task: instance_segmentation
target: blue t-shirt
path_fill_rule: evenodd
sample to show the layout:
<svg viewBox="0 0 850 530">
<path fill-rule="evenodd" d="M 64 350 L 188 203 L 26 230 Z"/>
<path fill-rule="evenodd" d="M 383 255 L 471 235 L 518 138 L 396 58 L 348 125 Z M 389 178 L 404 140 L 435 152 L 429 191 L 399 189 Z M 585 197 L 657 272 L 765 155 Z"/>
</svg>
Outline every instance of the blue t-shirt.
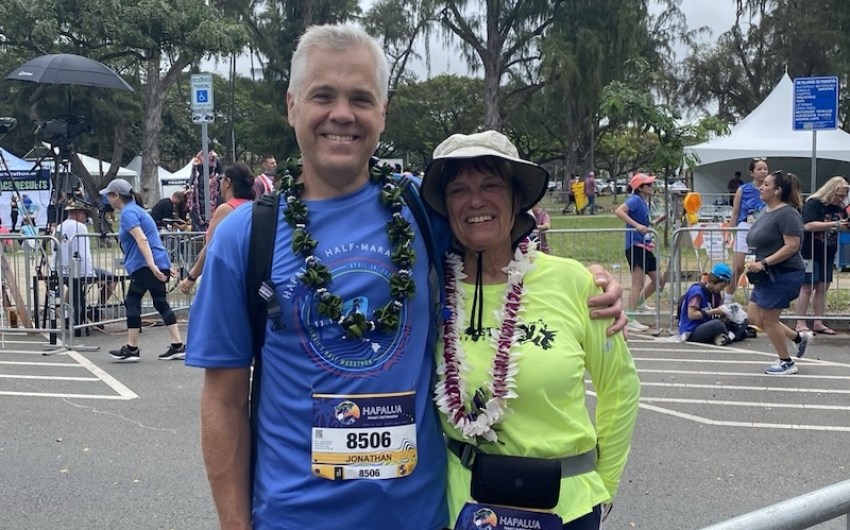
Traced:
<svg viewBox="0 0 850 530">
<path fill-rule="evenodd" d="M 628 196 L 624 204 L 628 207 L 628 214 L 632 219 L 641 224 L 648 227 L 650 226 L 650 212 L 648 203 L 638 194 L 635 193 Z M 625 224 L 627 229 L 625 240 L 625 249 L 628 250 L 634 245 L 643 246 L 649 245 L 651 248 L 652 240 L 652 233 L 642 234 L 629 225 Z"/>
<path fill-rule="evenodd" d="M 291 251 L 292 229 L 279 217 L 271 275 L 282 312 L 278 330 L 267 323 L 259 404 L 258 452 L 253 501 L 254 530 L 320 528 L 329 530 L 357 528 L 391 529 L 412 527 L 431 530 L 447 527 L 446 484 L 446 452 L 432 397 L 432 379 L 435 368 L 429 333 L 433 306 L 428 285 L 429 259 L 419 230 L 414 240 L 416 259 L 412 270 L 417 292 L 403 304 L 400 330 L 391 333 L 369 332 L 360 340 L 343 338 L 340 326 L 318 313 L 314 290 L 298 280 L 305 262 Z M 369 316 L 390 299 L 389 276 L 396 269 L 390 259 L 391 246 L 385 231 L 391 214 L 378 200 L 379 187 L 369 184 L 350 194 L 327 200 L 307 201 L 311 237 L 319 243 L 314 253 L 334 276 L 328 288 L 343 298 L 346 311 L 357 303 L 359 311 Z M 186 365 L 207 368 L 243 368 L 252 365 L 251 328 L 248 317 L 245 274 L 249 246 L 252 208 L 239 208 L 221 222 L 209 247 L 202 282 L 191 308 Z M 375 461 L 361 456 L 372 448 L 372 440 L 382 445 Z M 379 474 L 395 478 L 348 478 L 352 472 L 357 477 Z M 344 464 L 351 460 L 368 463 L 362 469 Z M 412 223 L 413 216 L 406 207 L 402 215 Z M 336 466 L 318 465 L 336 458 Z M 394 455 L 386 463 L 381 455 Z"/>
<path fill-rule="evenodd" d="M 720 301 L 720 293 L 711 293 L 702 283 L 696 283 L 691 286 L 686 293 L 680 309 L 678 330 L 679 334 L 692 332 L 701 324 L 711 319 L 702 317 L 696 320 L 691 320 L 688 316 L 688 307 L 694 298 L 699 298 L 699 308 L 707 310 L 718 306 Z"/>
<path fill-rule="evenodd" d="M 122 207 L 120 218 L 119 238 L 124 254 L 124 264 L 126 272 L 131 274 L 147 266 L 145 259 L 130 231 L 137 226 L 141 228 L 150 246 L 156 266 L 161 270 L 170 269 L 170 262 L 155 224 L 150 215 L 135 202 L 129 202 Z"/>
<path fill-rule="evenodd" d="M 760 190 L 751 183 L 747 183 L 739 187 L 741 192 L 740 207 L 735 225 L 747 220 L 748 215 L 752 213 L 756 214 L 762 211 L 766 206 L 760 197 Z"/>
</svg>

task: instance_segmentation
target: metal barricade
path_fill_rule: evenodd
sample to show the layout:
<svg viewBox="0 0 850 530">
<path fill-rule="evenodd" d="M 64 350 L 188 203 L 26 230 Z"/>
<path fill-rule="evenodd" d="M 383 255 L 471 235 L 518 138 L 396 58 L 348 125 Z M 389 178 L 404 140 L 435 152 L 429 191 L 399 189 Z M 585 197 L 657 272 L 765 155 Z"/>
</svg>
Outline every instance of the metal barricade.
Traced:
<svg viewBox="0 0 850 530">
<path fill-rule="evenodd" d="M 677 229 L 672 235 L 670 269 L 670 316 L 669 323 L 672 329 L 676 318 L 676 302 L 689 286 L 700 279 L 701 274 L 708 272 L 715 263 L 724 262 L 733 266 L 734 252 L 734 239 L 739 232 L 745 232 L 748 228 L 727 227 L 718 225 L 701 225 Z M 807 272 L 820 265 L 822 274 L 832 273 L 832 280 L 827 290 L 824 284 L 818 286 L 814 284 L 815 275 L 807 276 L 809 283 L 803 286 L 801 294 L 806 295 L 807 290 L 812 294 L 806 315 L 800 313 L 798 305 L 802 302 L 799 297 L 782 315 L 782 319 L 786 321 L 818 319 L 826 321 L 847 320 L 850 316 L 850 292 L 846 291 L 850 280 L 835 264 L 825 249 L 821 248 L 807 254 L 814 256 L 814 260 L 806 260 Z M 745 274 L 733 280 L 741 295 L 736 295 L 736 300 L 745 306 L 749 298 L 750 286 Z M 824 308 L 822 312 L 813 309 L 816 300 L 814 295 L 823 296 Z"/>
<path fill-rule="evenodd" d="M 626 232 L 636 232 L 636 230 L 623 228 L 557 229 L 547 230 L 546 234 L 552 254 L 577 260 L 585 264 L 600 264 L 612 273 L 624 288 L 624 299 L 628 300 L 629 292 L 631 288 L 631 273 L 624 246 Z M 657 289 L 653 295 L 655 307 L 651 309 L 638 309 L 631 314 L 654 319 L 655 327 L 660 326 L 660 310 L 662 306 L 662 290 Z M 658 263 L 658 277 L 663 282 L 667 275 L 664 266 L 666 258 L 656 231 L 650 230 L 656 245 L 654 253 Z"/>
<path fill-rule="evenodd" d="M 670 264 L 670 274 L 669 325 L 670 329 L 676 328 L 677 310 L 677 302 L 690 285 L 701 280 L 702 274 L 709 272 L 715 263 L 723 262 L 732 266 L 736 233 L 746 231 L 746 228 L 728 227 L 719 225 L 686 226 L 675 230 L 671 239 Z M 739 278 L 733 278 L 733 283 L 744 288 L 746 300 L 748 286 Z"/>
<path fill-rule="evenodd" d="M 3 305 L 0 314 L 0 346 L 4 349 L 18 347 L 30 349 L 34 346 L 41 346 L 47 351 L 59 351 L 65 346 L 67 337 L 64 314 L 61 308 L 66 291 L 55 265 L 59 250 L 58 240 L 51 236 L 28 236 L 17 234 L 2 234 L 0 238 L 0 297 Z"/>
<path fill-rule="evenodd" d="M 72 258 L 69 273 L 69 292 L 68 311 L 72 316 L 72 324 L 68 339 L 70 344 L 74 344 L 74 338 L 89 333 L 90 328 L 125 322 L 124 300 L 131 279 L 124 266 L 124 256 L 116 234 L 101 235 L 97 234 L 74 235 L 69 248 L 91 248 L 91 270 L 80 271 Z M 178 287 L 181 280 L 186 276 L 204 245 L 204 234 L 195 232 L 162 232 L 160 236 L 169 255 L 172 274 L 168 281 L 168 301 L 174 312 L 189 309 L 194 293 L 183 294 Z M 142 318 L 159 317 L 149 295 L 142 300 Z M 85 238 L 88 242 L 77 245 L 72 241 L 77 238 Z"/>
<path fill-rule="evenodd" d="M 803 530 L 840 517 L 846 517 L 846 528 L 850 530 L 850 480 L 847 480 L 767 507 L 702 529 L 705 530 Z"/>
</svg>

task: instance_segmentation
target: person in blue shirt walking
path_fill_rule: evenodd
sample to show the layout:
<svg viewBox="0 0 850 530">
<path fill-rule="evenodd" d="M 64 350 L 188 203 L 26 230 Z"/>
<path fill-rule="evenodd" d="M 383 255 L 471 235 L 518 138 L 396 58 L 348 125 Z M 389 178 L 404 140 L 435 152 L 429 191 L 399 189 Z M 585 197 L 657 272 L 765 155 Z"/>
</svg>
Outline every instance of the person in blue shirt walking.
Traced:
<svg viewBox="0 0 850 530">
<path fill-rule="evenodd" d="M 749 248 L 746 241 L 748 230 L 763 211 L 766 206 L 760 195 L 760 189 L 769 172 L 766 158 L 752 158 L 749 167 L 749 172 L 753 180 L 740 186 L 735 193 L 730 221 L 733 226 L 743 230 L 735 232 L 733 264 L 733 281 L 727 286 L 724 298 L 724 303 L 732 303 L 737 281 L 744 272 L 746 256 Z"/>
<path fill-rule="evenodd" d="M 655 177 L 636 172 L 630 179 L 630 187 L 633 193 L 615 211 L 615 215 L 626 223 L 625 252 L 631 271 L 631 290 L 626 311 L 635 311 L 641 300 L 647 300 L 655 293 L 656 287 L 659 291 L 663 289 L 663 277 L 659 277 L 653 237 L 650 205 Z M 633 331 L 645 331 L 649 327 L 634 319 L 630 319 L 627 328 Z M 650 282 L 645 284 L 646 275 L 650 278 Z M 663 214 L 655 222 L 663 220 Z"/>
<path fill-rule="evenodd" d="M 124 266 L 131 279 L 125 299 L 126 318 L 128 329 L 128 342 L 118 350 L 110 350 L 110 355 L 119 362 L 136 362 L 140 361 L 139 338 L 141 327 L 141 301 L 146 292 L 150 292 L 154 306 L 160 315 L 169 333 L 171 344 L 166 352 L 158 357 L 162 360 L 173 360 L 185 358 L 185 348 L 180 335 L 176 317 L 167 300 L 166 283 L 171 274 L 171 264 L 153 219 L 140 205 L 142 200 L 134 192 L 131 185 L 123 179 L 113 179 L 100 193 L 106 196 L 111 206 L 117 210 L 121 210 L 120 219 L 119 238 L 124 254 Z"/>
</svg>

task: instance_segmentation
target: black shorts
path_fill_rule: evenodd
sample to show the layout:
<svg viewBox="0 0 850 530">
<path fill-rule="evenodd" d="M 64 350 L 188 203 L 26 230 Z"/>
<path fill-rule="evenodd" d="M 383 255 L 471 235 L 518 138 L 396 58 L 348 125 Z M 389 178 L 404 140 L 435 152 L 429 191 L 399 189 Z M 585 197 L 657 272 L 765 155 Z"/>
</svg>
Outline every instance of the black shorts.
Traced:
<svg viewBox="0 0 850 530">
<path fill-rule="evenodd" d="M 651 251 L 647 251 L 644 247 L 637 246 L 633 246 L 625 252 L 631 271 L 640 268 L 647 273 L 657 271 L 657 261 L 655 256 Z"/>
</svg>

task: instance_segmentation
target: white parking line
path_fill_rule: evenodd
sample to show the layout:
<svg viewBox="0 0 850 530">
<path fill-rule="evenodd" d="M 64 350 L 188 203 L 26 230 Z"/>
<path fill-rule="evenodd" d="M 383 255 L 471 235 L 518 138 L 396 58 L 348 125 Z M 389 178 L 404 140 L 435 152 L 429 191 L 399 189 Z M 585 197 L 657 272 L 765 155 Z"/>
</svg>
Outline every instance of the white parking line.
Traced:
<svg viewBox="0 0 850 530">
<path fill-rule="evenodd" d="M 681 381 L 692 375 L 696 378 L 705 376 L 721 378 L 718 382 L 707 384 L 696 382 L 642 382 L 642 387 L 648 390 L 655 388 L 662 389 L 722 390 L 728 392 L 768 392 L 771 397 L 779 393 L 791 396 L 812 395 L 825 398 L 832 396 L 841 402 L 847 399 L 838 397 L 850 394 L 850 389 L 801 388 L 804 384 L 816 381 L 850 381 L 850 364 L 810 358 L 796 360 L 800 366 L 832 368 L 828 374 L 798 374 L 780 379 L 760 372 L 750 373 L 703 370 L 707 367 L 715 368 L 766 364 L 761 358 L 777 359 L 775 353 L 738 347 L 707 345 L 692 343 L 678 343 L 662 339 L 641 338 L 629 341 L 630 352 L 642 355 L 634 358 L 639 374 L 670 375 Z M 667 397 L 641 395 L 640 408 L 710 426 L 845 432 L 850 432 L 850 425 L 815 425 L 795 422 L 808 416 L 790 416 L 785 424 L 754 421 L 729 421 L 711 418 L 675 409 L 676 404 L 705 407 L 706 413 L 728 407 L 751 409 L 760 417 L 757 409 L 770 410 L 802 411 L 826 411 L 840 413 L 850 411 L 850 406 L 844 405 L 795 403 Z M 724 382 L 741 376 L 765 378 L 793 386 L 784 387 L 741 385 L 731 385 Z M 692 362 L 701 365 L 693 370 L 686 369 Z M 836 414 L 828 416 L 839 422 L 842 416 Z M 666 369 L 670 365 L 681 369 Z M 653 357 L 659 354 L 665 357 Z M 722 355 L 727 358 L 715 358 Z"/>
<path fill-rule="evenodd" d="M 7 366 L 25 366 L 75 368 L 81 368 L 87 370 L 94 377 L 15 374 L 0 374 L 0 379 L 18 380 L 93 382 L 103 381 L 116 394 L 83 394 L 71 393 L 0 391 L 0 395 L 13 396 L 40 397 L 55 397 L 69 399 L 95 399 L 118 400 L 129 400 L 138 398 L 138 395 L 109 374 L 75 351 L 68 351 L 64 353 L 76 363 L 54 362 L 45 360 L 41 362 L 31 361 L 0 361 L 0 364 Z M 24 352 L 28 354 L 36 354 L 33 352 Z"/>
<path fill-rule="evenodd" d="M 663 370 L 641 369 L 639 373 L 651 373 L 662 374 L 685 375 L 716 376 L 737 376 L 774 378 L 776 377 L 767 374 L 761 373 L 729 372 L 696 371 L 678 370 Z M 846 376 L 832 375 L 822 375 L 800 374 L 794 374 L 794 379 L 814 379 L 837 380 L 850 380 L 850 373 Z"/>
<path fill-rule="evenodd" d="M 758 391 L 792 393 L 837 394 L 850 394 L 850 390 L 832 389 L 810 389 L 789 387 L 749 386 L 738 385 L 710 384 L 676 383 L 644 382 L 640 382 L 642 387 L 657 387 L 680 388 L 703 389 L 743 390 L 746 391 Z"/>
<path fill-rule="evenodd" d="M 850 406 L 830 405 L 820 405 L 793 403 L 759 402 L 750 402 L 715 400 L 693 399 L 672 398 L 650 397 L 642 397 L 641 401 L 649 403 L 677 403 L 690 404 L 713 405 L 731 406 L 742 407 L 795 409 L 818 410 L 850 411 Z"/>
<path fill-rule="evenodd" d="M 641 402 L 640 407 L 644 409 L 653 411 L 672 416 L 690 420 L 698 423 L 715 426 L 781 429 L 844 432 L 850 432 L 850 426 L 805 425 L 803 424 L 782 424 L 751 422 L 732 422 L 728 421 L 714 420 L 682 412 L 674 411 L 669 409 L 658 407 Z"/>
<path fill-rule="evenodd" d="M 99 381 L 100 379 L 96 377 L 82 377 L 60 376 L 48 376 L 26 375 L 4 374 L 0 374 L 0 378 L 7 379 L 21 379 L 44 380 L 73 381 L 81 381 L 86 382 Z"/>
</svg>

